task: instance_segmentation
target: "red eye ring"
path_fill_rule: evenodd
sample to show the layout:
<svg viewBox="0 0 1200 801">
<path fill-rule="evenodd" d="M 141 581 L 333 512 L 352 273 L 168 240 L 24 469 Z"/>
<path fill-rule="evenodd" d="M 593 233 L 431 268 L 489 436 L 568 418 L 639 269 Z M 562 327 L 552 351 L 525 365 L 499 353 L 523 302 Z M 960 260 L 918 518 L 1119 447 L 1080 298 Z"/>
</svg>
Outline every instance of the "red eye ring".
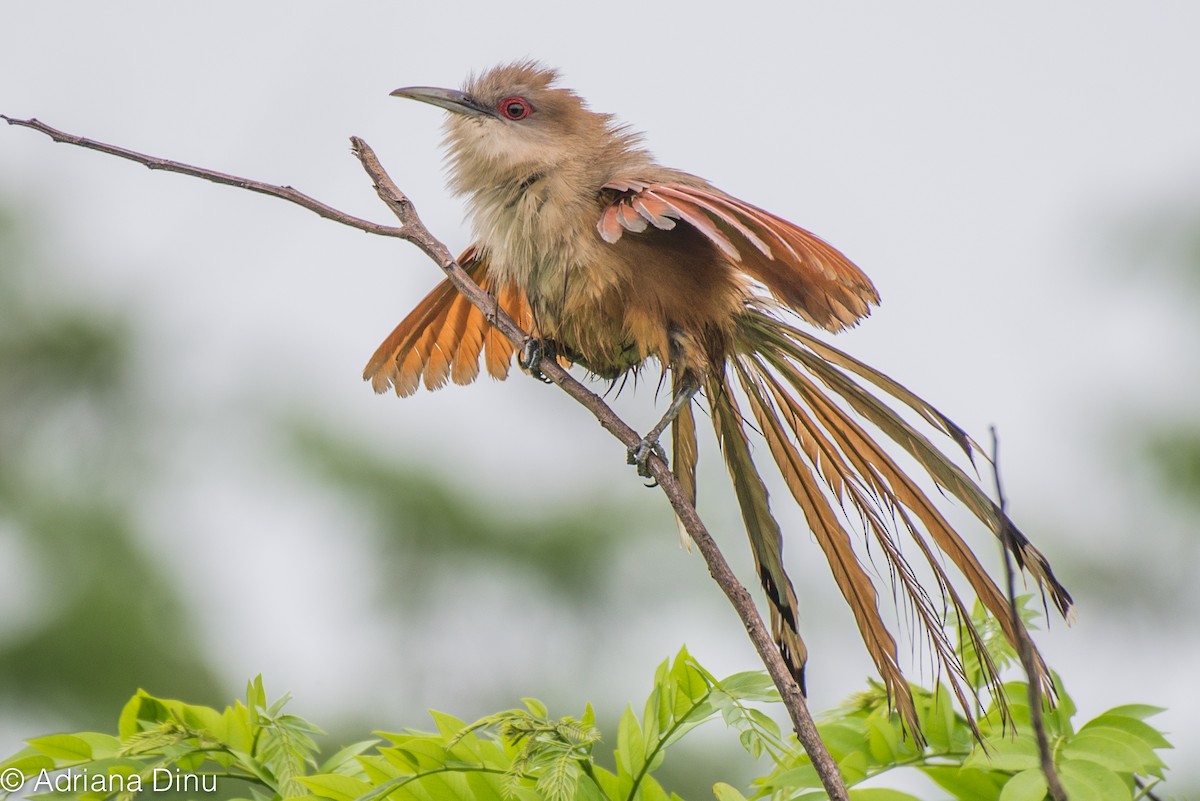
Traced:
<svg viewBox="0 0 1200 801">
<path fill-rule="evenodd" d="M 518 96 L 511 96 L 503 99 L 497 104 L 497 109 L 502 116 L 509 120 L 516 121 L 521 120 L 529 116 L 533 113 L 533 109 L 531 105 L 525 98 Z"/>
</svg>

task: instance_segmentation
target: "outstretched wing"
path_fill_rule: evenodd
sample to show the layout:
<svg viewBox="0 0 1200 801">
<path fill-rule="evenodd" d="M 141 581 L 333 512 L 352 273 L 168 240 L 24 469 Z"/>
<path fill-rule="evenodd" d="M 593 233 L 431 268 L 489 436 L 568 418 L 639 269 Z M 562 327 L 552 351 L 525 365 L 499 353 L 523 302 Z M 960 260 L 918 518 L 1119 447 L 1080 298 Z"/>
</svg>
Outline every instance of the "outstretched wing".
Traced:
<svg viewBox="0 0 1200 801">
<path fill-rule="evenodd" d="M 488 322 L 483 313 L 458 292 L 448 280 L 444 280 L 419 303 L 378 348 L 364 370 L 364 379 L 369 380 L 377 394 L 393 388 L 398 396 L 411 396 L 423 382 L 428 390 L 437 390 L 451 380 L 457 384 L 470 384 L 478 375 L 481 352 L 489 374 L 500 381 L 507 377 L 514 349 L 511 343 Z M 473 280 L 496 298 L 497 305 L 527 331 L 532 327 L 532 316 L 525 295 L 511 282 L 501 283 L 489 272 L 487 259 L 473 245 L 460 256 L 459 263 Z"/>
<path fill-rule="evenodd" d="M 702 234 L 743 272 L 766 287 L 774 297 L 810 323 L 830 331 L 838 331 L 863 319 L 880 298 L 870 279 L 842 253 L 813 234 L 759 208 L 715 190 L 675 183 L 622 179 L 611 181 L 603 187 L 619 194 L 604 210 L 596 227 L 602 239 L 615 244 L 626 231 L 637 234 L 651 226 L 669 231 L 681 220 Z"/>
</svg>

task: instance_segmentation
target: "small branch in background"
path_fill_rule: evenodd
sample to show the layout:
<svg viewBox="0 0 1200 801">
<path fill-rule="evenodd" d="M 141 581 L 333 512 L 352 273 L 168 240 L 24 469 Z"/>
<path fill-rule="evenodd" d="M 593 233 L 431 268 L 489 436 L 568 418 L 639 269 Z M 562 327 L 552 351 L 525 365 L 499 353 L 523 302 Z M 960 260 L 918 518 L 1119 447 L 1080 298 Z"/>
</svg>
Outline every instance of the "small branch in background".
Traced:
<svg viewBox="0 0 1200 801">
<path fill-rule="evenodd" d="M 154 156 L 147 155 L 121 147 L 108 144 L 58 130 L 34 118 L 28 119 L 12 118 L 0 113 L 0 118 L 10 125 L 25 127 L 41 132 L 56 142 L 69 144 L 111 155 L 138 163 L 150 169 L 183 174 L 221 184 L 280 198 L 304 207 L 325 218 L 369 233 L 386 236 L 403 237 L 402 232 L 393 227 L 380 225 L 358 218 L 336 209 L 290 187 L 269 184 Z"/>
<path fill-rule="evenodd" d="M 1000 538 L 1006 582 L 1006 587 L 1013 627 L 1017 634 L 1017 649 L 1019 658 L 1027 677 L 1028 696 L 1030 707 L 1031 724 L 1035 731 L 1042 771 L 1046 779 L 1048 790 L 1054 801 L 1068 801 L 1068 796 L 1057 773 L 1049 743 L 1044 719 L 1041 682 L 1036 679 L 1036 668 L 1033 645 L 1030 636 L 1021 619 L 1015 588 L 1015 571 L 1011 555 L 1017 546 L 1011 523 L 1006 512 L 1006 502 L 1000 476 L 998 434 L 995 426 L 990 426 L 993 473 L 1001 526 Z"/>
<path fill-rule="evenodd" d="M 422 223 L 411 202 L 390 178 L 369 146 L 357 136 L 351 139 L 353 150 L 375 185 L 376 191 L 401 222 L 400 227 L 384 226 L 346 214 L 288 186 L 269 184 L 148 155 L 60 131 L 34 119 L 17 119 L 0 115 L 5 122 L 39 131 L 55 141 L 70 144 L 130 160 L 152 169 L 179 173 L 287 200 L 323 217 L 365 232 L 407 240 L 436 262 L 456 288 L 468 298 L 504 336 L 521 349 L 529 337 L 459 266 L 449 251 Z M 800 740 L 832 801 L 848 801 L 849 797 L 836 764 L 821 739 L 805 699 L 768 632 L 748 591 L 739 581 L 664 460 L 652 455 L 646 464 L 708 565 L 709 572 L 735 608 L 754 646 L 779 691 Z M 545 359 L 539 367 L 542 374 L 592 413 L 601 425 L 628 448 L 638 445 L 642 438 L 612 411 L 600 396 L 586 388 L 554 359 Z"/>
</svg>

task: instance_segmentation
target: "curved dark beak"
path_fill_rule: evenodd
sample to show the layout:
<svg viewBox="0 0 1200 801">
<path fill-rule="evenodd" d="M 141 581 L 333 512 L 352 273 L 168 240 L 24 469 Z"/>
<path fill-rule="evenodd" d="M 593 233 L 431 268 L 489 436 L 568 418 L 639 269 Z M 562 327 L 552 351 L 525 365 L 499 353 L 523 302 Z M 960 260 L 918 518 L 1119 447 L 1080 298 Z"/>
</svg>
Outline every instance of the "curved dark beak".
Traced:
<svg viewBox="0 0 1200 801">
<path fill-rule="evenodd" d="M 476 117 L 485 116 L 496 116 L 496 112 L 492 109 L 482 105 L 462 91 L 442 88 L 414 86 L 401 88 L 390 93 L 391 96 L 411 99 L 437 106 L 453 113 Z"/>
</svg>

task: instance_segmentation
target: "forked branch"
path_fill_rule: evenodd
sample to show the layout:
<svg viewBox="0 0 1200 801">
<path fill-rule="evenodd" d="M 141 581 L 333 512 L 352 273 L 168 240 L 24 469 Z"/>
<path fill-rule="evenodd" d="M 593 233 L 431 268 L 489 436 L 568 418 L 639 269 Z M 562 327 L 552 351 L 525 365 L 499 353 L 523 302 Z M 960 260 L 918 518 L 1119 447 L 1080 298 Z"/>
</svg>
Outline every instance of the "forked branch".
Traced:
<svg viewBox="0 0 1200 801">
<path fill-rule="evenodd" d="M 424 227 L 411 202 L 390 178 L 369 146 L 361 138 L 351 137 L 352 149 L 373 182 L 378 194 L 400 221 L 400 227 L 384 226 L 346 214 L 288 186 L 268 184 L 149 155 L 60 131 L 34 119 L 16 119 L 0 115 L 7 123 L 37 130 L 55 140 L 130 160 L 152 169 L 179 173 L 287 200 L 336 222 L 373 234 L 404 239 L 417 246 L 441 268 L 455 287 L 486 315 L 488 320 L 520 350 L 530 337 L 459 266 L 448 249 Z M 735 608 L 754 646 L 779 691 L 799 739 L 820 776 L 830 800 L 848 801 L 848 795 L 836 764 L 820 738 L 802 692 L 790 674 L 746 588 L 739 581 L 665 461 L 652 454 L 646 465 L 706 562 L 710 573 Z M 611 410 L 601 397 L 583 385 L 553 359 L 544 359 L 539 368 L 542 374 L 592 413 L 603 427 L 628 448 L 638 446 L 642 437 Z"/>
</svg>

